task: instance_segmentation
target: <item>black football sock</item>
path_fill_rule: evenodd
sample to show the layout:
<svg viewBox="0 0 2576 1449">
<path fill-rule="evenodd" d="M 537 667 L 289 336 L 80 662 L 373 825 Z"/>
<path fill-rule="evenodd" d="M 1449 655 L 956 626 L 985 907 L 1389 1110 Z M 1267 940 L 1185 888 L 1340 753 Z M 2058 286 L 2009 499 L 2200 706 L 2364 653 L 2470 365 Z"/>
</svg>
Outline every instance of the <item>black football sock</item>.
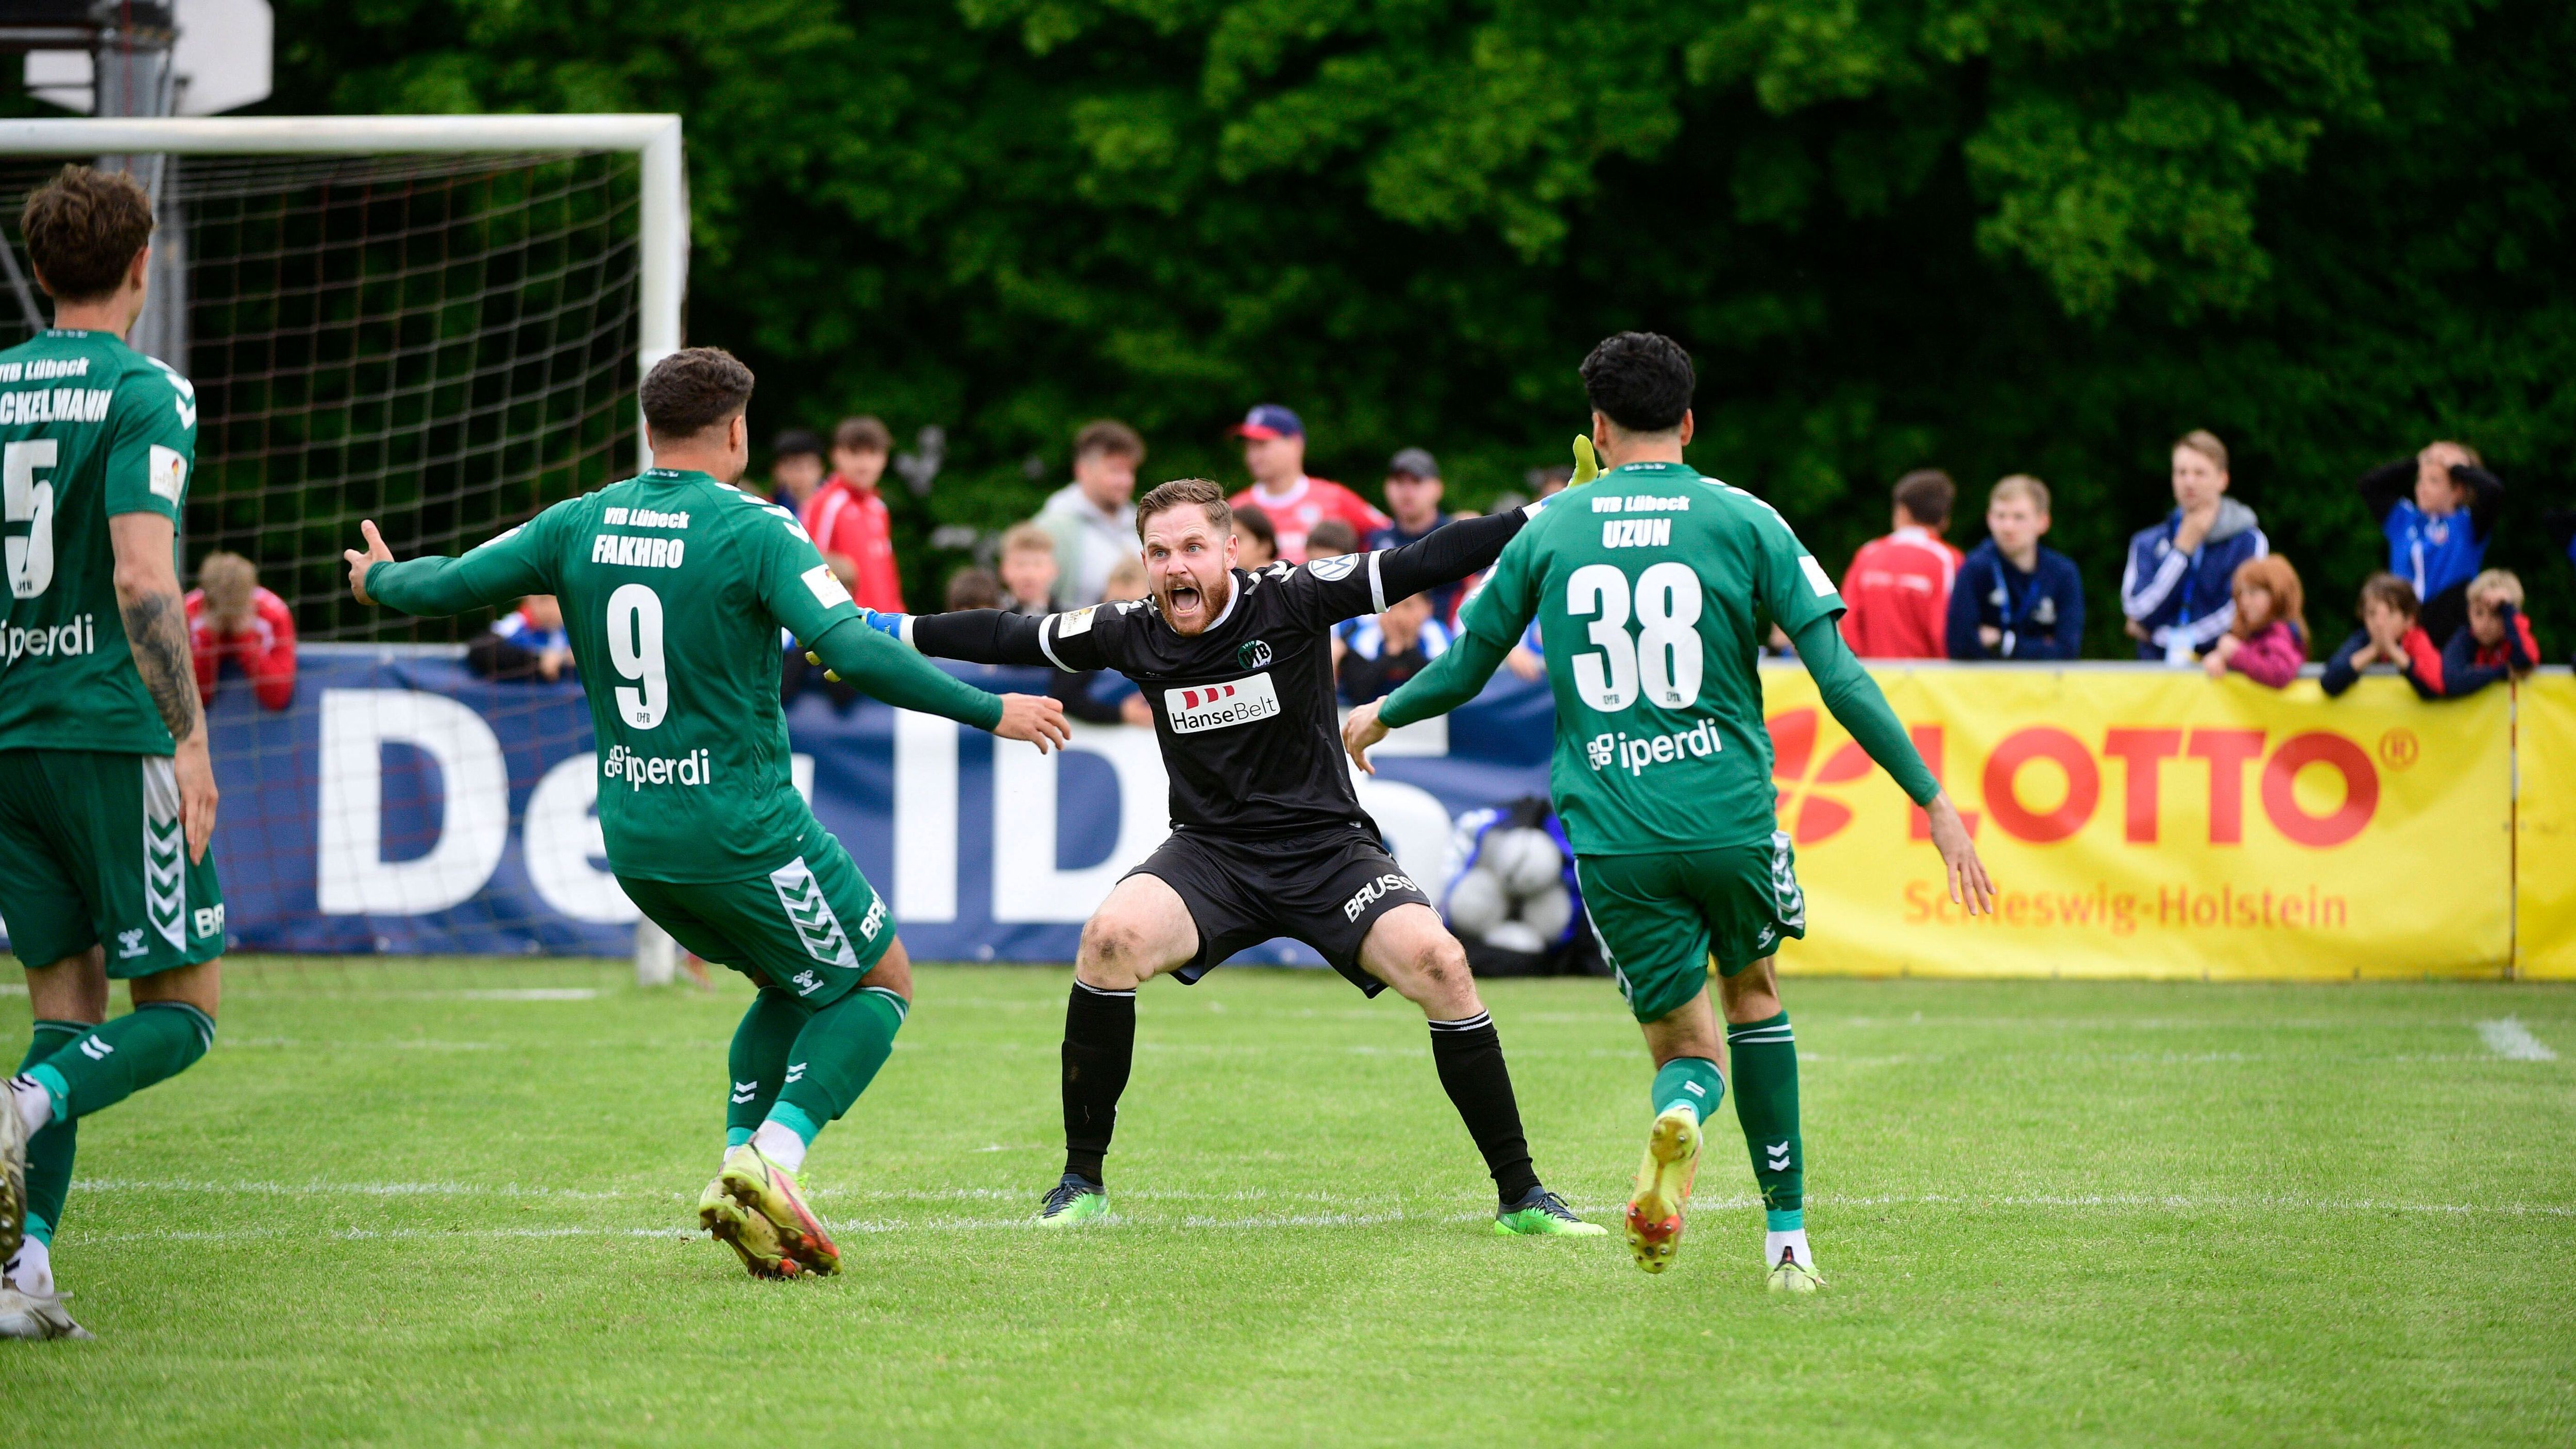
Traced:
<svg viewBox="0 0 2576 1449">
<path fill-rule="evenodd" d="M 1076 981 L 1069 995 L 1062 1055 L 1061 1085 L 1067 1150 L 1065 1171 L 1097 1186 L 1105 1182 L 1102 1165 L 1113 1135 L 1117 1104 L 1131 1073 L 1135 1035 L 1135 990 L 1104 991 Z"/>
<path fill-rule="evenodd" d="M 1499 1037 L 1488 1012 L 1461 1021 L 1429 1021 L 1435 1066 L 1445 1090 L 1484 1157 L 1503 1206 L 1517 1203 L 1539 1184 L 1525 1138 Z"/>
</svg>

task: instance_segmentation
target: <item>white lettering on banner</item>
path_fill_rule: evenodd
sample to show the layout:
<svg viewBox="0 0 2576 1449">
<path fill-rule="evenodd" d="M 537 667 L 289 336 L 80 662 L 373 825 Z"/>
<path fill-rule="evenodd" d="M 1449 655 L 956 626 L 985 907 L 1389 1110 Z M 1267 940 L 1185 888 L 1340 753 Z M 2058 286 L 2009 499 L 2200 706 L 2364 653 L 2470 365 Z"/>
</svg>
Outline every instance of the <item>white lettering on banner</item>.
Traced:
<svg viewBox="0 0 2576 1449">
<path fill-rule="evenodd" d="M 958 820 L 958 724 L 945 718 L 909 711 L 897 711 L 894 737 L 893 802 L 895 854 L 895 911 L 900 921 L 951 922 L 957 918 Z M 811 765 L 800 788 L 810 793 Z"/>
<path fill-rule="evenodd" d="M 1283 712 L 1271 676 L 1267 671 L 1226 683 L 1165 690 L 1166 715 L 1175 734 L 1186 734 L 1278 717 Z"/>
<path fill-rule="evenodd" d="M 596 753 L 577 756 L 554 765 L 542 778 L 528 800 L 523 827 L 523 856 L 532 886 L 549 906 L 578 921 L 623 925 L 640 919 L 641 914 L 606 867 L 602 829 L 595 811 L 599 772 L 593 769 Z"/>
<path fill-rule="evenodd" d="M 1168 780 L 1154 733 L 1125 726 L 1074 723 L 1070 742 L 1057 754 L 1045 755 L 1019 744 L 998 741 L 994 749 L 992 918 L 1001 923 L 1077 923 L 1087 919 L 1127 870 L 1143 860 L 1169 833 Z M 1086 866 L 1063 868 L 1058 861 L 1060 762 L 1066 752 L 1081 752 L 1107 761 L 1116 775 L 1120 824 L 1105 858 Z"/>
<path fill-rule="evenodd" d="M 489 882 L 507 844 L 509 813 L 508 773 L 499 743 L 489 725 L 466 705 L 442 696 L 405 689 L 324 690 L 320 724 L 317 904 L 323 914 L 428 914 L 452 908 L 475 895 Z M 418 858 L 388 863 L 383 852 L 383 747 L 390 742 L 412 746 L 430 755 L 438 770 L 443 807 L 436 846 Z"/>
</svg>

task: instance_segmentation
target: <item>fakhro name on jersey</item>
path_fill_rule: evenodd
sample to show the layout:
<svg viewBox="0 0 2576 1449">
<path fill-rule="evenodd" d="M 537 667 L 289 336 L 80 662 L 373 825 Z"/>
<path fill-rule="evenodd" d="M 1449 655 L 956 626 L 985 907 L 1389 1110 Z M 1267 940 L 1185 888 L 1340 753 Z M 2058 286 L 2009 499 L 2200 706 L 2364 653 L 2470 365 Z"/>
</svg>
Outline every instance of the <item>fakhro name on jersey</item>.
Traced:
<svg viewBox="0 0 2576 1449">
<path fill-rule="evenodd" d="M 1175 734 L 1186 734 L 1254 722 L 1278 716 L 1283 712 L 1271 676 L 1267 671 L 1226 683 L 1165 690 L 1165 713 Z"/>
</svg>

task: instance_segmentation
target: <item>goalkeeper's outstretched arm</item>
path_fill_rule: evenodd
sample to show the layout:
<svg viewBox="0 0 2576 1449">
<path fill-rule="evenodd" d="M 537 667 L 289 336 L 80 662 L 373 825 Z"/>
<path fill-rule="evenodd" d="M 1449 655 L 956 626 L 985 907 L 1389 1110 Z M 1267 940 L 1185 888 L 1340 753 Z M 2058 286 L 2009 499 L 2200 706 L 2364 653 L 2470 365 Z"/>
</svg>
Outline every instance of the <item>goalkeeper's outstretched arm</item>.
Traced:
<svg viewBox="0 0 2576 1449">
<path fill-rule="evenodd" d="M 896 707 L 946 717 L 1008 738 L 1035 742 L 1042 753 L 1069 740 L 1061 703 L 1053 698 L 1020 694 L 994 695 L 945 673 L 922 656 L 867 624 L 861 616 L 850 616 L 832 625 L 810 644 L 810 657 L 869 695 Z"/>
</svg>

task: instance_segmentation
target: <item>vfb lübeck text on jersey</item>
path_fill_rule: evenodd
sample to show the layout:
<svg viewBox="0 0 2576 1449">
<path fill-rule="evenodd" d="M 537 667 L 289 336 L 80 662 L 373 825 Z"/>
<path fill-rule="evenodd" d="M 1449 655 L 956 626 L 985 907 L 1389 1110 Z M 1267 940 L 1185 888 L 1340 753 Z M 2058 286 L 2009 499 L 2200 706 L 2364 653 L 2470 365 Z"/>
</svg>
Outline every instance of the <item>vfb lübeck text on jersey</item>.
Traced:
<svg viewBox="0 0 2576 1449">
<path fill-rule="evenodd" d="M 679 568 L 685 560 L 684 539 L 602 533 L 595 535 L 589 561 L 595 564 L 655 568 Z M 689 513 L 624 507 L 605 507 L 601 523 L 613 527 L 688 529 Z"/>
<path fill-rule="evenodd" d="M 708 784 L 711 776 L 711 764 L 708 750 L 699 749 L 679 758 L 644 756 L 616 744 L 602 761 L 602 775 L 609 780 L 626 779 L 632 790 L 639 791 L 646 785 L 676 784 L 693 787 Z"/>
<path fill-rule="evenodd" d="M 54 422 L 97 422 L 104 419 L 113 396 L 112 389 L 59 388 L 0 394 L 0 425 Z M 0 363 L 0 384 L 42 380 L 59 377 L 87 376 L 91 359 L 87 357 L 43 358 Z"/>
<path fill-rule="evenodd" d="M 1671 518 L 1622 518 L 1604 518 L 1602 525 L 1601 547 L 1607 548 L 1671 546 Z M 1592 510 L 1598 514 L 1625 513 L 1665 513 L 1687 511 L 1692 503 L 1688 496 L 1614 495 L 1591 499 Z"/>
</svg>

